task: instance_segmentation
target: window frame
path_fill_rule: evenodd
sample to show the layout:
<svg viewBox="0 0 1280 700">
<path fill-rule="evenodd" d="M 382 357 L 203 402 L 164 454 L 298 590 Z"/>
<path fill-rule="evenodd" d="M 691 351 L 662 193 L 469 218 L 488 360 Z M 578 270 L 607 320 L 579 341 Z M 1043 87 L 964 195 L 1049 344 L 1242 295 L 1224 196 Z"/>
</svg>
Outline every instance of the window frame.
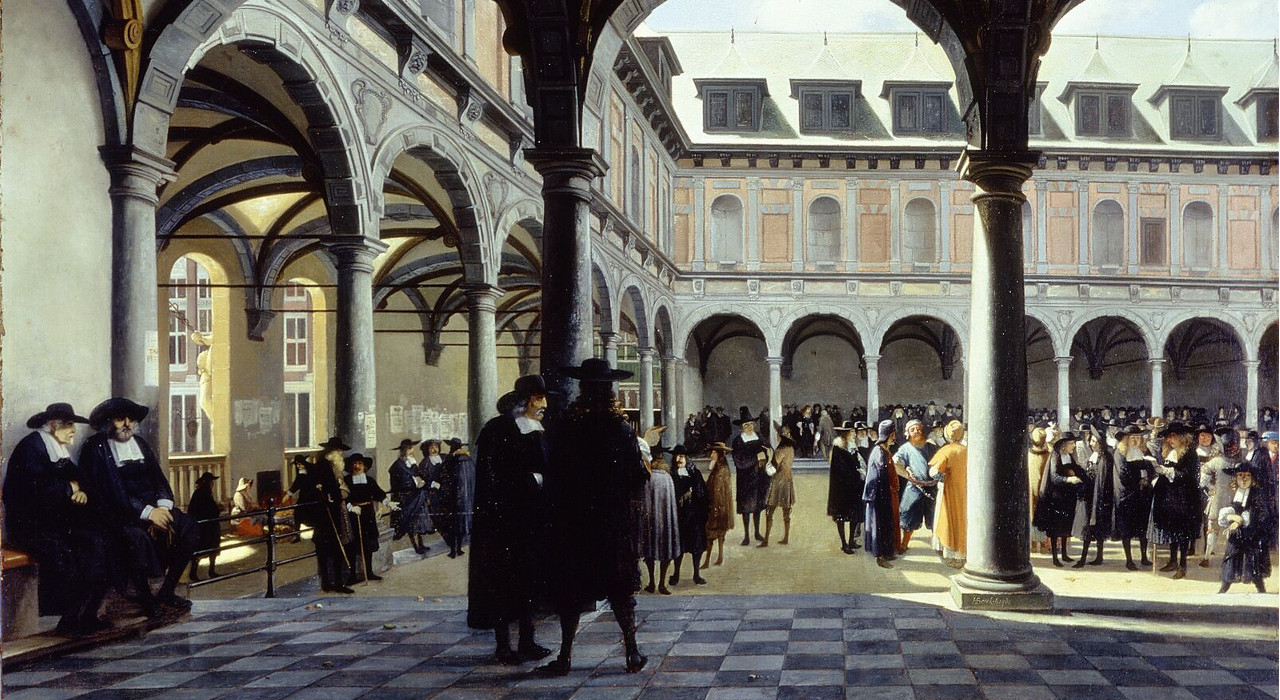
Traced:
<svg viewBox="0 0 1280 700">
<path fill-rule="evenodd" d="M 1037 83 L 1028 108 L 1028 132 L 1029 136 L 1043 136 L 1043 94 L 1048 83 Z"/>
<path fill-rule="evenodd" d="M 1260 142 L 1265 141 L 1275 141 L 1280 135 L 1280 120 L 1277 116 L 1277 111 L 1280 107 L 1280 95 L 1273 94 L 1259 96 L 1256 100 L 1256 140 Z M 1270 106 L 1269 115 L 1267 110 Z"/>
<path fill-rule="evenodd" d="M 1171 93 L 1169 100 L 1169 134 L 1171 140 L 1186 141 L 1201 141 L 1206 142 L 1221 141 L 1223 137 L 1223 112 L 1221 96 L 1217 93 L 1197 90 L 1181 90 Z M 1180 128 L 1177 113 L 1180 105 L 1189 102 L 1191 110 L 1190 115 L 1191 125 L 1189 130 Z M 1214 130 L 1208 133 L 1202 128 L 1208 105 L 1212 106 Z"/>
<path fill-rule="evenodd" d="M 764 91 L 760 85 L 753 84 L 709 83 L 698 86 L 703 105 L 703 131 L 709 133 L 757 133 L 761 128 Z M 725 104 L 725 123 L 720 125 L 712 124 L 712 99 L 718 95 L 724 96 Z M 750 124 L 744 126 L 738 118 L 739 102 L 741 98 L 749 98 Z"/>
<path fill-rule="evenodd" d="M 1126 90 L 1089 89 L 1075 92 L 1073 115 L 1075 122 L 1075 136 L 1085 136 L 1115 138 L 1126 138 L 1132 136 L 1132 94 Z M 1085 129 L 1085 100 L 1096 100 L 1098 112 L 1096 130 Z M 1112 127 L 1112 113 L 1113 101 L 1117 101 L 1125 109 L 1121 127 Z"/>
<path fill-rule="evenodd" d="M 797 89 L 797 101 L 799 108 L 799 124 L 801 133 L 828 134 L 854 133 L 856 129 L 856 100 L 859 93 L 854 86 L 842 87 L 804 86 Z M 848 100 L 848 124 L 844 126 L 834 126 L 833 121 L 833 100 L 838 97 L 843 97 Z M 821 117 L 819 126 L 808 126 L 805 99 L 816 95 L 821 101 Z"/>
<path fill-rule="evenodd" d="M 952 133 L 953 127 L 949 109 L 949 95 L 946 89 L 924 87 L 920 88 L 899 88 L 892 89 L 891 96 L 892 122 L 894 135 L 908 134 L 939 135 Z M 916 99 L 916 112 L 913 125 L 904 124 L 903 120 L 905 115 L 901 105 L 902 100 L 912 98 Z M 929 113 L 928 105 L 931 100 L 937 100 L 939 108 L 937 123 L 931 127 L 929 123 Z"/>
<path fill-rule="evenodd" d="M 1138 235 L 1138 263 L 1140 267 L 1151 268 L 1167 268 L 1169 264 L 1169 254 L 1168 223 L 1167 219 L 1156 217 L 1140 217 Z M 1147 232 L 1149 226 L 1159 226 L 1161 238 L 1159 249 L 1160 256 L 1158 261 L 1151 260 L 1150 252 L 1152 248 L 1149 244 Z"/>
</svg>

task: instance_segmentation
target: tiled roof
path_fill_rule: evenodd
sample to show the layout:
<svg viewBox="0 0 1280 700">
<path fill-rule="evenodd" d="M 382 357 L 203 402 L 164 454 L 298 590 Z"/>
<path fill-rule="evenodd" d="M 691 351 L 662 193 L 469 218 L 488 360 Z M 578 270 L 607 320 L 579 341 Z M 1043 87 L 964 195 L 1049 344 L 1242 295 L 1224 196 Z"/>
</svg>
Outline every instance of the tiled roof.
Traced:
<svg viewBox="0 0 1280 700">
<path fill-rule="evenodd" d="M 954 83 L 954 72 L 941 47 L 908 33 L 842 34 L 812 34 L 769 32 L 736 32 L 732 44 L 728 32 L 672 32 L 667 35 L 686 72 L 673 80 L 672 104 L 694 147 L 865 148 L 962 148 L 963 134 L 893 136 L 890 103 L 883 95 L 885 83 L 904 81 Z M 1044 136 L 1032 138 L 1033 147 L 1145 152 L 1210 150 L 1218 152 L 1274 150 L 1274 144 L 1255 144 L 1254 116 L 1248 106 L 1235 103 L 1252 89 L 1276 90 L 1275 44 L 1268 40 L 1192 40 L 1189 55 L 1187 38 L 1055 36 L 1049 53 L 1043 58 L 1038 80 L 1046 85 L 1043 102 Z M 702 122 L 703 110 L 694 82 L 717 78 L 764 79 L 771 96 L 765 100 L 764 129 L 758 133 L 705 133 Z M 801 134 L 797 101 L 790 97 L 790 79 L 815 78 L 860 80 L 863 87 L 854 134 Z M 1070 83 L 1109 84 L 1136 87 L 1132 106 L 1133 138 L 1076 137 L 1070 105 L 1049 96 L 1062 94 Z M 1167 101 L 1150 102 L 1160 89 L 1181 86 L 1226 88 L 1223 104 L 1224 134 L 1222 142 L 1200 144 L 1169 140 Z M 948 88 L 956 110 L 956 87 Z"/>
</svg>

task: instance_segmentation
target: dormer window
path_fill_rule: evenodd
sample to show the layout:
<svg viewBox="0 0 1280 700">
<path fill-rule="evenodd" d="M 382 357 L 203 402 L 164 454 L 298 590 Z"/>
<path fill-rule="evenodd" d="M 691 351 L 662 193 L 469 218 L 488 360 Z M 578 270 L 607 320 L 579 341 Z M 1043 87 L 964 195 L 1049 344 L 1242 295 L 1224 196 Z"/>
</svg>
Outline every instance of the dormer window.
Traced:
<svg viewBox="0 0 1280 700">
<path fill-rule="evenodd" d="M 1038 83 L 1035 89 L 1028 108 L 1028 134 L 1034 136 L 1040 136 L 1043 134 L 1042 103 L 1042 99 L 1046 84 L 1044 83 Z"/>
<path fill-rule="evenodd" d="M 1274 95 L 1258 97 L 1256 101 L 1257 141 L 1275 140 L 1278 138 L 1278 104 L 1280 104 L 1280 98 Z"/>
<path fill-rule="evenodd" d="M 1130 135 L 1130 93 L 1122 91 L 1102 91 L 1080 90 L 1075 93 L 1076 134 L 1080 136 L 1100 136 L 1121 137 Z"/>
<path fill-rule="evenodd" d="M 792 97 L 799 101 L 801 132 L 806 133 L 851 133 L 855 127 L 854 105 L 860 94 L 860 81 L 835 81 L 791 80 Z"/>
<path fill-rule="evenodd" d="M 893 129 L 895 134 L 936 134 L 947 133 L 951 131 L 947 90 L 950 83 L 932 84 L 906 83 L 893 84 L 886 80 L 883 96 L 890 97 L 893 114 Z"/>
<path fill-rule="evenodd" d="M 757 132 L 760 128 L 762 99 L 766 95 L 762 81 L 727 83 L 695 81 L 704 105 L 704 130 L 708 132 Z"/>
<path fill-rule="evenodd" d="M 1221 138 L 1221 100 L 1218 94 L 1183 92 L 1173 94 L 1170 98 L 1170 124 L 1171 138 L 1186 140 L 1215 140 Z"/>
</svg>

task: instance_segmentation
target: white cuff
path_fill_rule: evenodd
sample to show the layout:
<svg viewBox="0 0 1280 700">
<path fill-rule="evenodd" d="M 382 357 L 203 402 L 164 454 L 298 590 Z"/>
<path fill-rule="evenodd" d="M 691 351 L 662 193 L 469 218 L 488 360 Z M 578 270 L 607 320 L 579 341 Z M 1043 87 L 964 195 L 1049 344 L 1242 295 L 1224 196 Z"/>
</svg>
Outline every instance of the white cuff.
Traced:
<svg viewBox="0 0 1280 700">
<path fill-rule="evenodd" d="M 149 520 L 149 514 L 154 510 L 154 506 L 144 506 L 140 516 L 140 519 L 145 521 Z"/>
<path fill-rule="evenodd" d="M 543 483 L 543 477 L 541 473 L 531 473 L 536 482 L 537 486 L 541 487 Z"/>
<path fill-rule="evenodd" d="M 172 510 L 174 507 L 174 501 L 167 499 L 160 499 L 156 502 L 158 507 L 166 508 Z"/>
</svg>

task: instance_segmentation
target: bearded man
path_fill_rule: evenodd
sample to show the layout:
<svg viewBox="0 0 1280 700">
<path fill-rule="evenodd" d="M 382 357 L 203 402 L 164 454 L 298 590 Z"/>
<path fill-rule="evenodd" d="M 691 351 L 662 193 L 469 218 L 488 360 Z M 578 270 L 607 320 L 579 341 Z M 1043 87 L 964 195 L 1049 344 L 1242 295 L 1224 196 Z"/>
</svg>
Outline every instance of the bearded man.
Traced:
<svg viewBox="0 0 1280 700">
<path fill-rule="evenodd" d="M 735 466 L 737 509 L 743 520 L 744 534 L 741 546 L 750 545 L 752 530 L 748 528 L 750 523 L 754 523 L 754 536 L 759 543 L 765 540 L 760 531 L 760 516 L 765 507 L 765 502 L 769 486 L 769 478 L 764 469 L 769 459 L 769 448 L 756 432 L 754 419 L 746 407 L 741 407 L 739 419 L 733 422 L 740 427 L 741 433 L 732 442 L 731 458 Z"/>
<path fill-rule="evenodd" d="M 498 416 L 486 422 L 477 439 L 477 454 L 468 587 L 468 625 L 474 629 L 494 629 L 497 661 L 511 665 L 546 657 L 551 650 L 536 644 L 532 617 L 534 596 L 542 584 L 546 506 L 543 484 L 548 468 L 548 447 L 542 423 L 550 391 L 540 375 L 529 375 L 518 378 L 512 390 L 497 401 Z M 510 646 L 510 623 L 518 623 L 520 637 L 517 651 Z"/>
<path fill-rule="evenodd" d="M 39 566 L 39 604 L 41 615 L 61 614 L 57 629 L 58 634 L 86 634 L 109 628 L 111 624 L 98 618 L 98 610 L 106 592 L 107 564 L 106 544 L 89 508 L 82 469 L 72 461 L 69 449 L 75 438 L 77 424 L 89 421 L 77 415 L 69 403 L 56 403 L 29 418 L 27 426 L 36 430 L 19 441 L 10 458 L 4 484 L 3 498 L 7 541 L 30 554 Z"/>
<path fill-rule="evenodd" d="M 1162 463 L 1155 466 L 1156 477 L 1153 488 L 1152 520 L 1156 543 L 1169 546 L 1171 560 L 1159 570 L 1174 573 L 1172 578 L 1179 579 L 1186 577 L 1186 559 L 1190 548 L 1199 534 L 1202 515 L 1200 504 L 1199 467 L 1194 445 L 1195 439 L 1194 428 L 1175 421 L 1158 434 L 1163 443 Z"/>
<path fill-rule="evenodd" d="M 897 545 L 897 555 L 905 554 L 913 534 L 923 524 L 932 531 L 934 527 L 934 513 L 937 496 L 937 481 L 929 475 L 929 463 L 938 449 L 934 444 L 928 442 L 922 421 L 914 418 L 907 421 L 905 429 L 908 442 L 898 448 L 893 459 L 897 474 L 905 481 L 900 500 L 900 525 L 902 532 L 901 540 Z"/>
<path fill-rule="evenodd" d="M 199 535 L 196 522 L 176 507 L 172 489 L 153 450 L 145 440 L 135 434 L 138 423 L 147 417 L 149 409 L 123 397 L 115 397 L 102 402 L 90 412 L 89 423 L 100 431 L 86 441 L 80 456 L 87 483 L 82 485 L 101 525 L 118 550 L 115 555 L 123 570 L 124 582 L 135 586 L 144 613 L 153 616 L 166 610 L 189 611 L 191 602 L 176 595 L 176 586 L 197 548 Z M 164 581 L 153 596 L 148 579 L 162 574 Z"/>
</svg>

